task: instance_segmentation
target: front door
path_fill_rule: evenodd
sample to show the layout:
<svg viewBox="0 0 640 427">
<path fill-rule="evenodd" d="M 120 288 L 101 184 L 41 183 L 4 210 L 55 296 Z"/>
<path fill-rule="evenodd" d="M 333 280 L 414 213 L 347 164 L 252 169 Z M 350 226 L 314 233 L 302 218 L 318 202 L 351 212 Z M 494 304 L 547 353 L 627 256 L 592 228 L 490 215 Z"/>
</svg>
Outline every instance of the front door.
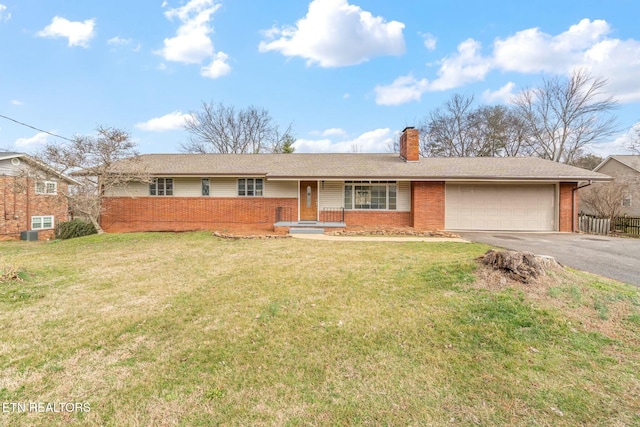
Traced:
<svg viewBox="0 0 640 427">
<path fill-rule="evenodd" d="M 316 221 L 318 212 L 317 203 L 317 181 L 300 181 L 300 221 Z"/>
</svg>

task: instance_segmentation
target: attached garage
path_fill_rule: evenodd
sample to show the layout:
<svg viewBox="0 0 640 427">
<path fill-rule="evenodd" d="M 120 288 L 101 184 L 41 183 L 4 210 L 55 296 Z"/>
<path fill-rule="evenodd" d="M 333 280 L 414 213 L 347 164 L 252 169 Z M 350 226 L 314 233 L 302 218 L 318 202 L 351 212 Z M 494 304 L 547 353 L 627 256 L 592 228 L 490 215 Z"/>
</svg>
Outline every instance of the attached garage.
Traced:
<svg viewBox="0 0 640 427">
<path fill-rule="evenodd" d="M 552 184 L 506 184 L 502 185 L 472 184 L 447 184 L 445 190 L 445 228 L 450 230 L 525 231 L 556 231 L 556 186 Z"/>
</svg>

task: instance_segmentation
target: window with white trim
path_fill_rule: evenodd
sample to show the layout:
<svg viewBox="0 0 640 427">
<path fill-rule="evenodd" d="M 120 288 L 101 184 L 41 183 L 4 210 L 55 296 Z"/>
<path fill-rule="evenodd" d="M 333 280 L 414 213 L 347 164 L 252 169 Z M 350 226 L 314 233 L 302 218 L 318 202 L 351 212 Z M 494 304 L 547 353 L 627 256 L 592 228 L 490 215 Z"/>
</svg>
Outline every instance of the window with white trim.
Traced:
<svg viewBox="0 0 640 427">
<path fill-rule="evenodd" d="M 263 196 L 263 178 L 239 178 L 238 181 L 238 196 L 245 197 L 259 197 Z"/>
<path fill-rule="evenodd" d="M 201 189 L 202 187 L 201 194 L 203 196 L 209 196 L 210 194 L 210 179 L 208 178 L 202 178 L 201 183 Z"/>
<path fill-rule="evenodd" d="M 57 182 L 53 181 L 36 181 L 35 190 L 36 194 L 56 195 L 57 193 Z"/>
<path fill-rule="evenodd" d="M 50 229 L 54 228 L 54 216 L 31 216 L 31 229 L 34 230 Z"/>
<path fill-rule="evenodd" d="M 173 178 L 155 178 L 149 185 L 149 194 L 152 196 L 173 196 Z"/>
<path fill-rule="evenodd" d="M 397 210 L 397 185 L 396 181 L 345 181 L 344 190 L 344 207 L 348 210 Z"/>
<path fill-rule="evenodd" d="M 622 206 L 625 207 L 631 207 L 632 205 L 632 200 L 631 195 L 625 195 L 622 200 Z"/>
</svg>

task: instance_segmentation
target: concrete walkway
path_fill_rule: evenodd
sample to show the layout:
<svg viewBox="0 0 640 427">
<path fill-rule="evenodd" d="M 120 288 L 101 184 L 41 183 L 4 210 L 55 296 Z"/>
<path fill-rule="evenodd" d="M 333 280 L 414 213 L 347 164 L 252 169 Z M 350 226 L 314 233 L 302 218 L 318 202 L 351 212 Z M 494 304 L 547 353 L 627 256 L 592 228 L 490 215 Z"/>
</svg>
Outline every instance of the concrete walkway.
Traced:
<svg viewBox="0 0 640 427">
<path fill-rule="evenodd" d="M 469 241 L 459 238 L 430 237 L 408 236 L 334 236 L 322 234 L 291 234 L 291 237 L 298 239 L 314 240 L 335 241 L 368 242 L 448 242 L 469 243 Z"/>
</svg>

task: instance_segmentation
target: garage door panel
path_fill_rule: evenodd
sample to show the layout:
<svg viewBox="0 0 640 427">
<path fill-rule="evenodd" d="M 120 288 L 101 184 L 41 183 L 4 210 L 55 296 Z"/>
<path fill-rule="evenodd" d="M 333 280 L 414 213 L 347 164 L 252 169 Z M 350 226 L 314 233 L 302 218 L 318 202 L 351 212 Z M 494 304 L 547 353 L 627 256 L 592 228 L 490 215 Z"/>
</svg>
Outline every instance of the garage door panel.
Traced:
<svg viewBox="0 0 640 427">
<path fill-rule="evenodd" d="M 476 230 L 555 231 L 555 185 L 482 185 L 460 184 L 447 184 L 446 191 L 445 225 L 447 229 Z"/>
</svg>

